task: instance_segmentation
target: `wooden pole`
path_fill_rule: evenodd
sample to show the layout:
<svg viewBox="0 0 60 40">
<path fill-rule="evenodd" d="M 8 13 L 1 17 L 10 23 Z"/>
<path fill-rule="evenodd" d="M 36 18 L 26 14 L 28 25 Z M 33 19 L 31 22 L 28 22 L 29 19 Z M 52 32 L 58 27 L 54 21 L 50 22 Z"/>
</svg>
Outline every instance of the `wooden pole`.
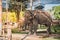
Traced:
<svg viewBox="0 0 60 40">
<path fill-rule="evenodd" d="M 7 28 L 7 32 L 8 40 L 12 40 L 12 35 L 11 28 L 11 24 L 9 22 L 7 26 L 9 26 Z"/>
<path fill-rule="evenodd" d="M 8 40 L 12 40 L 12 36 L 11 27 L 10 22 L 8 16 L 9 15 L 8 8 L 8 0 L 6 0 L 6 10 L 7 16 L 6 14 L 7 20 L 6 18 L 7 24 L 7 32 Z"/>
<path fill-rule="evenodd" d="M 0 0 L 0 34 L 1 36 L 2 28 L 2 0 Z"/>
<path fill-rule="evenodd" d="M 34 1 L 30 0 L 30 10 L 32 10 L 33 2 Z"/>
<path fill-rule="evenodd" d="M 21 2 L 21 12 L 22 10 L 22 6 L 23 4 Z"/>
</svg>

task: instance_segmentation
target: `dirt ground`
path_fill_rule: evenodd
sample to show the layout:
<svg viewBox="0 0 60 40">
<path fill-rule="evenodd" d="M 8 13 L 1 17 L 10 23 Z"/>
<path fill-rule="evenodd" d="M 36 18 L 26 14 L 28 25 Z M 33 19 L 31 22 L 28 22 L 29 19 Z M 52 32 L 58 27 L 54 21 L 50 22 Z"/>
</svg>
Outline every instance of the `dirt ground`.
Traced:
<svg viewBox="0 0 60 40">
<path fill-rule="evenodd" d="M 21 34 L 12 34 L 12 40 L 60 40 L 60 34 L 51 34 L 48 38 L 47 34 L 43 33 L 38 34 L 40 35 L 33 35 Z M 2 37 L 0 37 L 0 40 L 4 40 L 2 39 L 4 38 Z M 9 40 L 7 39 L 3 39 L 6 40 Z"/>
<path fill-rule="evenodd" d="M 12 37 L 13 40 L 23 40 L 21 39 L 26 40 L 42 40 L 42 39 L 38 37 L 40 36 L 33 35 L 29 35 L 25 38 L 23 38 L 27 35 L 25 34 L 13 34 Z"/>
<path fill-rule="evenodd" d="M 58 34 L 52 34 L 48 37 L 47 38 L 47 34 L 42 34 L 35 36 L 37 35 L 28 35 L 25 39 L 24 37 L 28 34 L 12 34 L 12 40 L 23 40 L 21 39 L 26 40 L 60 40 L 60 35 Z"/>
</svg>

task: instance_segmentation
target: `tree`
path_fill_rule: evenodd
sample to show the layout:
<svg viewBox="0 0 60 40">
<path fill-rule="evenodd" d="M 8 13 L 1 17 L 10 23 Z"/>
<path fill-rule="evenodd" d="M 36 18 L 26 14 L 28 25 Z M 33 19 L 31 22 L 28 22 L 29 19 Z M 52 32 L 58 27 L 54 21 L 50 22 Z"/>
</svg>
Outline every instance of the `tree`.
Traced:
<svg viewBox="0 0 60 40">
<path fill-rule="evenodd" d="M 60 19 L 60 6 L 54 6 L 52 10 L 54 11 L 54 15 L 56 19 Z"/>
<path fill-rule="evenodd" d="M 21 11 L 25 10 L 26 6 L 26 4 L 27 0 L 11 0 L 9 6 L 9 10 L 11 11 L 15 11 L 17 19 L 17 21 L 19 21 L 19 17 L 20 11 Z"/>
</svg>

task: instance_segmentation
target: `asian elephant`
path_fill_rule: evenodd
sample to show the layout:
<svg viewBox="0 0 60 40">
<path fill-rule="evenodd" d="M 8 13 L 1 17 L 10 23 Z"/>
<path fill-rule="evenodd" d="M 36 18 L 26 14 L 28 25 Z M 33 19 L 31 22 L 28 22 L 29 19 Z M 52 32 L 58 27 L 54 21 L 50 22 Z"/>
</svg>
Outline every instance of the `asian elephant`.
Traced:
<svg viewBox="0 0 60 40">
<path fill-rule="evenodd" d="M 20 19 L 19 23 L 20 29 L 21 30 L 31 29 L 29 27 L 33 26 L 32 25 L 33 16 L 30 10 L 26 10 L 28 11 L 25 11 L 23 19 L 25 20 Z"/>
<path fill-rule="evenodd" d="M 40 24 L 47 26 L 47 31 L 48 35 L 52 33 L 51 32 L 50 28 L 52 23 L 52 19 L 49 13 L 45 11 L 39 10 L 35 10 L 31 11 L 34 16 L 33 17 L 33 21 L 34 33 L 36 33 L 38 25 L 38 24 L 42 25 Z M 32 29 L 31 28 L 31 30 L 32 30 Z"/>
<path fill-rule="evenodd" d="M 52 33 L 51 32 L 50 28 L 52 23 L 52 19 L 49 13 L 45 11 L 41 10 L 29 10 L 24 13 L 24 17 L 25 19 L 24 18 L 25 22 L 24 20 L 25 28 L 26 30 L 27 26 L 28 26 L 31 33 L 34 33 L 32 32 L 36 33 L 37 31 L 38 24 L 42 25 L 40 24 L 47 26 L 47 31 L 48 35 Z"/>
</svg>

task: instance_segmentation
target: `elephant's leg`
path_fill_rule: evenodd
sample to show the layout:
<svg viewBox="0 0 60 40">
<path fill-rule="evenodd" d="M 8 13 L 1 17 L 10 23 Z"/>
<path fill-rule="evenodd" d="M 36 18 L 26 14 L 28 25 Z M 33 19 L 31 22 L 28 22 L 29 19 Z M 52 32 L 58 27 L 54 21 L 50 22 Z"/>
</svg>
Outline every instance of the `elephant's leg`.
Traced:
<svg viewBox="0 0 60 40">
<path fill-rule="evenodd" d="M 37 31 L 37 26 L 35 26 L 34 29 L 34 35 L 36 35 Z"/>
<path fill-rule="evenodd" d="M 22 31 L 22 26 L 20 26 L 20 31 Z"/>
<path fill-rule="evenodd" d="M 48 36 L 49 35 L 51 34 L 51 30 L 50 25 L 47 29 Z"/>
<path fill-rule="evenodd" d="M 25 31 L 27 29 L 27 25 L 25 25 L 24 27 Z"/>
<path fill-rule="evenodd" d="M 26 31 L 27 29 L 27 25 L 26 23 L 24 27 L 25 29 Z"/>
<path fill-rule="evenodd" d="M 21 28 L 21 30 L 24 30 L 24 25 L 22 25 Z"/>
<path fill-rule="evenodd" d="M 24 30 L 25 30 L 29 29 L 26 27 L 29 25 L 25 24 L 24 25 Z"/>
<path fill-rule="evenodd" d="M 37 31 L 38 25 L 38 24 L 37 20 L 34 20 L 33 23 L 34 30 L 34 34 L 35 36 Z"/>
<path fill-rule="evenodd" d="M 26 29 L 29 30 L 29 26 L 27 25 Z"/>
<path fill-rule="evenodd" d="M 27 30 L 27 22 L 24 22 L 24 30 Z"/>
<path fill-rule="evenodd" d="M 21 25 L 19 25 L 19 31 L 22 31 L 23 30 L 23 26 Z"/>
<path fill-rule="evenodd" d="M 21 24 L 19 22 L 18 27 L 18 28 L 19 33 L 22 29 L 21 28 Z"/>
<path fill-rule="evenodd" d="M 23 31 L 27 30 L 27 24 L 24 24 L 23 27 Z"/>
<path fill-rule="evenodd" d="M 19 28 L 19 33 L 21 31 L 21 27 L 19 25 L 18 30 Z"/>
<path fill-rule="evenodd" d="M 24 32 L 25 30 L 24 26 L 25 28 L 24 24 L 21 28 Z"/>
<path fill-rule="evenodd" d="M 33 28 L 32 24 L 33 23 L 29 24 L 29 34 L 33 34 Z"/>
</svg>

